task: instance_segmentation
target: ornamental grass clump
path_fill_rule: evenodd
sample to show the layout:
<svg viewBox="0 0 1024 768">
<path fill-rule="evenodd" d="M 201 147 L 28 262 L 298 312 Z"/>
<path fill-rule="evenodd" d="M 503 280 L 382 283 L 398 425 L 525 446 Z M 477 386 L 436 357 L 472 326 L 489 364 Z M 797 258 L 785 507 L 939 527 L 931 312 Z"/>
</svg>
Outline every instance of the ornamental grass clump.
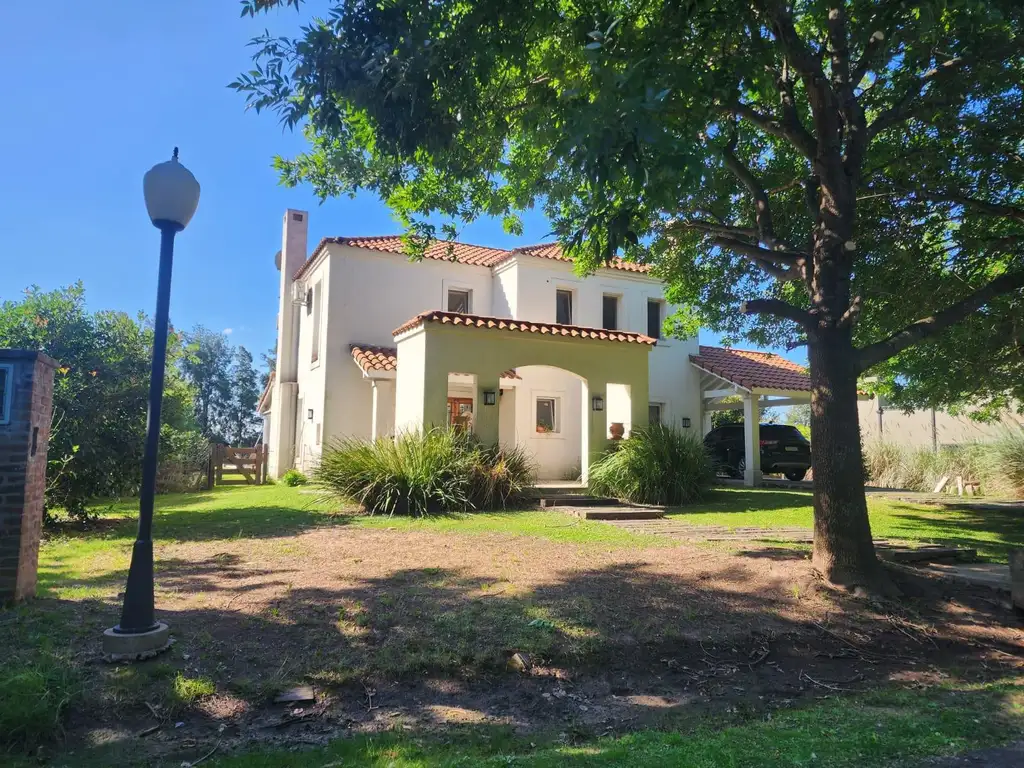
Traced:
<svg viewBox="0 0 1024 768">
<path fill-rule="evenodd" d="M 383 438 L 373 441 L 356 438 L 343 438 L 327 445 L 313 478 L 329 495 L 358 505 L 368 514 L 425 516 L 478 509 L 504 509 L 519 504 L 533 480 L 533 466 L 523 449 L 483 446 L 463 429 L 446 428 L 402 434 L 395 438 Z"/>
<path fill-rule="evenodd" d="M 610 496 L 634 503 L 665 505 L 681 505 L 701 499 L 711 486 L 715 476 L 713 461 L 699 437 L 687 430 L 672 426 L 653 425 L 633 431 L 629 438 L 618 443 L 615 448 L 592 465 L 589 472 L 589 492 L 595 495 Z"/>
</svg>

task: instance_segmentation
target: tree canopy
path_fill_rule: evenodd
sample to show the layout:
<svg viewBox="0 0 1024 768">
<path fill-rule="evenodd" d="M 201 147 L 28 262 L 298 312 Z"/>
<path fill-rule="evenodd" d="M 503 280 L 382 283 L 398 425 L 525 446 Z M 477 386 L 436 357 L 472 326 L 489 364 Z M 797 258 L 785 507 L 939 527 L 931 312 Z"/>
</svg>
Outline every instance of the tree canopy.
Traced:
<svg viewBox="0 0 1024 768">
<path fill-rule="evenodd" d="M 135 493 L 140 482 L 151 366 L 153 334 L 150 320 L 142 312 L 134 317 L 122 312 L 105 310 L 90 312 L 86 307 L 84 287 L 80 284 L 47 292 L 31 286 L 20 299 L 0 302 L 0 347 L 42 350 L 60 364 L 54 374 L 53 414 L 48 452 L 46 507 L 51 516 L 58 509 L 77 517 L 85 517 L 87 503 L 96 497 Z M 186 350 L 186 334 L 170 329 L 161 426 L 161 460 L 196 452 L 196 445 L 206 445 L 197 428 L 198 391 L 186 375 L 193 358 Z M 257 374 L 244 347 L 235 352 L 225 341 L 228 361 L 235 360 L 227 387 L 225 412 L 232 426 L 224 429 L 251 444 L 258 434 L 256 426 Z"/>
<path fill-rule="evenodd" d="M 539 204 L 583 273 L 616 254 L 651 264 L 681 309 L 674 319 L 677 333 L 692 335 L 701 326 L 762 345 L 807 344 L 814 395 L 811 424 L 815 447 L 815 561 L 829 577 L 848 582 L 876 570 L 863 496 L 855 406 L 857 376 L 877 373 L 881 387 L 923 398 L 1004 397 L 1013 371 L 1020 370 L 1020 334 L 996 332 L 1019 327 L 1024 269 L 1024 161 L 1022 14 L 1019 0 L 815 0 L 791 3 L 780 0 L 601 0 L 500 3 L 466 0 L 358 0 L 334 3 L 325 19 L 312 20 L 295 39 L 265 35 L 256 39 L 256 67 L 232 83 L 256 110 L 275 109 L 288 126 L 304 125 L 311 151 L 276 161 L 285 183 L 309 182 L 323 199 L 365 188 L 378 193 L 409 227 L 413 254 L 435 233 L 431 216 L 445 216 L 444 237 L 481 215 L 503 216 L 509 232 L 519 231 L 521 212 Z M 936 385 L 937 364 L 965 349 L 960 376 Z M 300 0 L 249 0 L 242 15 L 300 4 Z M 971 362 L 990 354 L 997 365 L 974 370 L 974 390 L 964 384 Z"/>
</svg>

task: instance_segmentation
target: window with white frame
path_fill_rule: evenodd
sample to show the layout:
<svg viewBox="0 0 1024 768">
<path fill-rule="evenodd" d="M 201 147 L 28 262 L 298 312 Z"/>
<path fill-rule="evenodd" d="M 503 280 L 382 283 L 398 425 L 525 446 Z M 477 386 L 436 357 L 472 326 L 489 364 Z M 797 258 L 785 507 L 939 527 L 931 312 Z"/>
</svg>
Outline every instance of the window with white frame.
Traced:
<svg viewBox="0 0 1024 768">
<path fill-rule="evenodd" d="M 602 298 L 602 327 L 607 330 L 617 330 L 619 327 L 619 296 L 606 294 Z"/>
<path fill-rule="evenodd" d="M 4 364 L 0 366 L 0 424 L 8 424 L 10 420 L 13 389 L 13 366 L 9 364 Z"/>
<path fill-rule="evenodd" d="M 652 425 L 659 425 L 663 423 L 663 418 L 664 408 L 662 403 L 649 403 L 649 423 Z"/>
<path fill-rule="evenodd" d="M 449 288 L 447 294 L 447 311 L 468 314 L 471 312 L 471 291 L 467 289 L 463 289 Z"/>
<path fill-rule="evenodd" d="M 314 286 L 313 290 L 312 335 L 312 341 L 311 362 L 316 363 L 319 359 L 321 334 L 322 296 L 322 281 L 318 281 Z"/>
<path fill-rule="evenodd" d="M 572 324 L 573 310 L 573 291 L 560 289 L 556 291 L 556 322 L 560 324 Z"/>
<path fill-rule="evenodd" d="M 536 432 L 543 434 L 555 433 L 559 431 L 557 419 L 558 417 L 557 409 L 558 399 L 553 397 L 537 397 L 535 402 L 536 424 Z"/>
</svg>

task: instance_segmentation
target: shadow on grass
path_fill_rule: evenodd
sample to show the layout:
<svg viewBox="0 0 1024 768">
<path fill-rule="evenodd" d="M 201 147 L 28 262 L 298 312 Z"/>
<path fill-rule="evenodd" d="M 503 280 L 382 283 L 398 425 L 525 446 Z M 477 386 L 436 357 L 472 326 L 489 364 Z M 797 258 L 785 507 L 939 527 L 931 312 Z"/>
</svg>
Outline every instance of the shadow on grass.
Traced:
<svg viewBox="0 0 1024 768">
<path fill-rule="evenodd" d="M 929 540 L 939 544 L 974 548 L 982 555 L 993 556 L 1006 561 L 1011 549 L 1024 547 L 1024 512 L 992 509 L 979 510 L 953 505 L 938 506 L 933 514 L 923 514 L 921 508 L 899 503 L 892 503 L 891 507 L 899 517 L 899 528 L 906 524 L 907 532 L 915 538 Z M 948 516 L 942 516 L 943 509 L 952 513 Z"/>
<path fill-rule="evenodd" d="M 452 708 L 479 720 L 499 718 L 524 726 L 599 732 L 605 719 L 633 727 L 712 712 L 759 711 L 776 699 L 799 700 L 823 693 L 802 676 L 821 681 L 852 681 L 867 687 L 933 666 L 953 674 L 971 665 L 980 652 L 957 629 L 1016 622 L 994 602 L 962 600 L 956 614 L 945 614 L 945 595 L 926 591 L 907 604 L 922 612 L 936 612 L 934 646 L 885 621 L 872 619 L 839 596 L 826 633 L 813 622 L 821 617 L 797 611 L 792 571 L 749 558 L 718 558 L 684 573 L 667 573 L 641 562 L 562 570 L 554 566 L 547 577 L 524 589 L 500 577 L 501 567 L 475 573 L 467 567 L 387 567 L 386 551 L 368 554 L 382 575 L 317 573 L 247 561 L 228 552 L 197 560 L 161 560 L 159 586 L 175 593 L 157 606 L 159 618 L 170 623 L 177 643 L 168 655 L 130 668 L 87 663 L 99 656 L 101 631 L 116 622 L 120 606 L 116 599 L 42 600 L 0 614 L 0 659 L 14 672 L 53 658 L 73 673 L 63 721 L 79 740 L 88 728 L 127 734 L 123 747 L 136 763 L 150 744 L 129 736 L 153 724 L 145 702 L 171 704 L 173 676 L 210 679 L 219 696 L 242 702 L 232 710 L 204 709 L 205 701 L 179 715 L 200 747 L 177 748 L 169 764 L 198 758 L 217 738 L 220 723 L 273 729 L 281 713 L 266 710 L 269 698 L 284 686 L 305 680 L 333 693 L 331 720 L 353 730 L 371 727 L 393 710 L 413 729 L 448 724 Z M 512 652 L 529 657 L 534 674 L 516 674 L 506 667 Z M 166 510 L 163 514 L 182 514 L 181 525 L 206 512 Z M 564 686 L 577 698 L 542 696 Z M 234 520 L 262 532 L 262 520 Z M 1020 655 L 1021 647 L 1005 642 L 999 650 Z M 95 583 L 110 586 L 118 575 L 106 574 Z M 375 690 L 373 703 L 381 712 L 367 707 L 367 690 Z M 794 554 L 779 547 L 775 555 L 781 562 Z M 216 514 L 256 514 L 243 510 L 219 510 Z M 765 648 L 772 663 L 755 663 Z M 78 743 L 76 761 L 90 751 Z M 56 584 L 67 578 L 57 572 L 49 576 Z"/>
</svg>

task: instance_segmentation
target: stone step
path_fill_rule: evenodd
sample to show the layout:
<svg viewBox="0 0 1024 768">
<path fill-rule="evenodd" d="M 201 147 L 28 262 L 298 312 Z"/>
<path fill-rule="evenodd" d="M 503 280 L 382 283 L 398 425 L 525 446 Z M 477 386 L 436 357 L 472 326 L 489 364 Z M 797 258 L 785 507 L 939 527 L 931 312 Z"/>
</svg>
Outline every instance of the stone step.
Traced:
<svg viewBox="0 0 1024 768">
<path fill-rule="evenodd" d="M 924 563 L 964 559 L 968 560 L 976 558 L 976 549 L 966 548 L 936 546 L 906 547 L 880 546 L 876 544 L 877 555 L 882 559 L 900 563 Z"/>
<path fill-rule="evenodd" d="M 654 507 L 611 506 L 601 507 L 563 508 L 566 513 L 588 520 L 613 521 L 640 520 L 651 520 L 663 517 L 664 510 Z"/>
<path fill-rule="evenodd" d="M 550 494 L 546 494 L 538 500 L 539 506 L 543 508 L 560 507 L 587 507 L 610 506 L 621 506 L 621 502 L 613 498 L 588 496 L 583 494 L 562 494 L 558 495 Z"/>
</svg>

